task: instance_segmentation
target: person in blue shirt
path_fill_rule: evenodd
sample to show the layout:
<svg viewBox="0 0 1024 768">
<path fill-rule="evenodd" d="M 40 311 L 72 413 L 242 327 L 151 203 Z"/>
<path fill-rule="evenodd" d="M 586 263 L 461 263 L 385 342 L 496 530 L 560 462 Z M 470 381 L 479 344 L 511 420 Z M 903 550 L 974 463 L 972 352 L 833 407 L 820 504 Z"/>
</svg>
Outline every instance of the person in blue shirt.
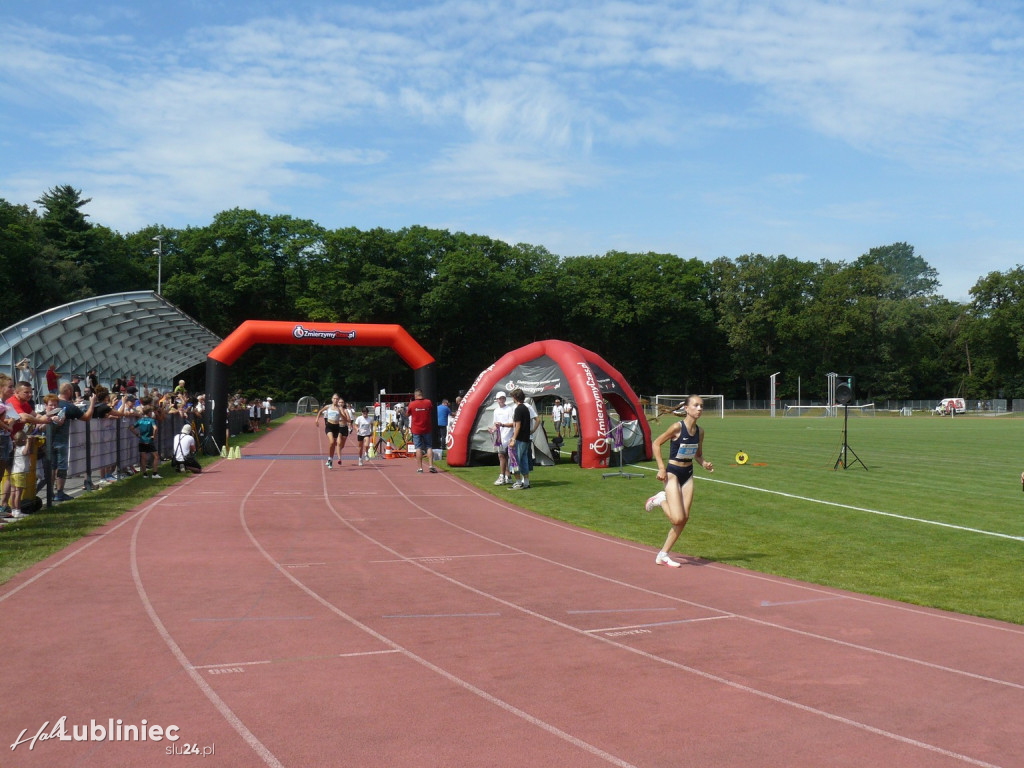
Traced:
<svg viewBox="0 0 1024 768">
<path fill-rule="evenodd" d="M 153 417 L 153 406 L 146 404 L 143 410 L 143 415 L 129 429 L 139 438 L 140 467 L 143 477 L 149 477 L 148 466 L 152 465 L 152 476 L 155 480 L 161 478 L 157 471 L 159 460 L 159 454 L 156 441 L 158 426 L 156 421 Z"/>
<path fill-rule="evenodd" d="M 449 401 L 446 397 L 437 408 L 437 425 L 442 447 L 446 447 L 446 442 L 449 419 L 451 414 L 451 410 Z"/>
</svg>

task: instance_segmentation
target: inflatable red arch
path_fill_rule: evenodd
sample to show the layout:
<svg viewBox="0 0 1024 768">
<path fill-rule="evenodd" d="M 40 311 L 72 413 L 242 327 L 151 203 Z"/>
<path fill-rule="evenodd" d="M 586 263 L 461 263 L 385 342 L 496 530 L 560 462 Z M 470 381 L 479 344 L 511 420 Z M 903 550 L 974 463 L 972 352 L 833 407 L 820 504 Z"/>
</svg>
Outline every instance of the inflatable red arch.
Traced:
<svg viewBox="0 0 1024 768">
<path fill-rule="evenodd" d="M 425 397 L 433 401 L 436 399 L 436 381 L 435 360 L 401 326 L 395 325 L 297 322 L 293 321 L 266 321 L 250 320 L 244 322 L 207 355 L 207 406 L 206 415 L 208 432 L 219 442 L 226 436 L 228 395 L 227 372 L 229 367 L 254 344 L 285 344 L 390 347 L 413 369 L 415 387 L 423 392 Z"/>
<path fill-rule="evenodd" d="M 637 421 L 643 436 L 643 455 L 648 461 L 653 457 L 650 429 L 638 398 L 620 373 L 599 355 L 569 342 L 557 340 L 542 340 L 509 352 L 481 373 L 463 398 L 456 413 L 449 423 L 446 460 L 450 466 L 466 466 L 471 458 L 471 441 L 483 413 L 494 401 L 494 394 L 500 390 L 507 392 L 519 385 L 528 397 L 536 398 L 556 395 L 573 400 L 578 409 L 582 446 L 581 465 L 586 468 L 608 467 L 611 454 L 609 441 L 605 439 L 613 425 L 605 400 L 616 410 L 618 421 Z M 526 374 L 527 380 L 521 380 L 518 374 Z"/>
</svg>

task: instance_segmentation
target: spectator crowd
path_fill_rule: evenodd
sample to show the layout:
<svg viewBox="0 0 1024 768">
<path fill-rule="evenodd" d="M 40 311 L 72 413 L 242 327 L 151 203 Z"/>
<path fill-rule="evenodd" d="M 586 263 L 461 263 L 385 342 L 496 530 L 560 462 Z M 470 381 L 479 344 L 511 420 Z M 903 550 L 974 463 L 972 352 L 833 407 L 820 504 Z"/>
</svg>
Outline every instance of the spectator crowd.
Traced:
<svg viewBox="0 0 1024 768">
<path fill-rule="evenodd" d="M 51 364 L 41 376 L 25 358 L 14 366 L 15 377 L 0 372 L 0 527 L 19 520 L 42 507 L 43 498 L 57 504 L 74 499 L 65 488 L 68 477 L 83 477 L 83 488 L 89 491 L 140 473 L 145 477 L 160 478 L 159 463 L 169 460 L 175 472 L 201 472 L 196 456 L 204 438 L 203 416 L 207 406 L 204 394 L 190 392 L 183 379 L 166 392 L 137 380 L 131 372 L 104 385 L 94 369 L 85 374 L 60 372 Z M 243 411 L 245 431 L 264 429 L 273 411 L 272 399 L 247 400 L 238 395 L 230 399 L 229 411 Z"/>
</svg>

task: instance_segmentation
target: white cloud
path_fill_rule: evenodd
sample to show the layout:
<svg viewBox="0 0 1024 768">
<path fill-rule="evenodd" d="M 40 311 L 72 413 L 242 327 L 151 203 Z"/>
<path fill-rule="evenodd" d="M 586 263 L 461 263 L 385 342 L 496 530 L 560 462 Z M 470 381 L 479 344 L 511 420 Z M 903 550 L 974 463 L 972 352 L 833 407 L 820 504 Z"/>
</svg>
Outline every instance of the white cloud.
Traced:
<svg viewBox="0 0 1024 768">
<path fill-rule="evenodd" d="M 216 3 L 216 24 L 159 27 L 159 45 L 139 38 L 153 9 L 93 9 L 72 35 L 53 22 L 0 23 L 0 196 L 29 201 L 56 183 L 72 183 L 93 199 L 93 219 L 127 230 L 176 214 L 179 222 L 196 223 L 231 205 L 279 208 L 320 188 L 331 192 L 324 208 L 334 211 L 343 200 L 394 211 L 428 203 L 497 209 L 515 199 L 539 219 L 547 213 L 541 202 L 609 192 L 625 217 L 629 195 L 681 201 L 690 182 L 679 171 L 699 164 L 702 199 L 732 225 L 752 209 L 764 223 L 821 215 L 885 227 L 906 208 L 884 191 L 805 201 L 826 185 L 793 143 L 810 139 L 863 161 L 917 172 L 934 167 L 975 177 L 1024 172 L 1018 104 L 1023 100 L 1022 19 L 1001 5 L 923 0 L 726 0 L 658 1 L 448 0 L 444 2 L 347 5 L 301 3 L 277 14 L 231 2 Z M 805 209 L 778 214 L 779 196 L 802 201 Z M 735 164 L 734 155 L 755 159 L 766 158 L 756 169 Z M 824 166 L 840 186 L 848 168 Z M 910 207 L 920 213 L 930 206 L 919 198 Z M 210 18 L 200 5 L 187 18 Z M 565 231 L 592 231 L 579 220 Z"/>
</svg>

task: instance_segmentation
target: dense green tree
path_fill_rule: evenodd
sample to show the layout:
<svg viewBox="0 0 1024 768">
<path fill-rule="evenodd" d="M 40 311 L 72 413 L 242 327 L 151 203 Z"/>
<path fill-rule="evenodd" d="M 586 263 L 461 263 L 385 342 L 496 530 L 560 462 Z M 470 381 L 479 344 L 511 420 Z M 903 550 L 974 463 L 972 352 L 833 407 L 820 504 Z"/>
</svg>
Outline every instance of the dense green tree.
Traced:
<svg viewBox="0 0 1024 768">
<path fill-rule="evenodd" d="M 250 318 L 350 323 L 396 323 L 406 328 L 436 359 L 440 391 L 449 394 L 467 386 L 479 372 L 509 350 L 541 338 L 564 338 L 599 353 L 621 371 L 637 392 L 720 392 L 731 398 L 764 399 L 770 374 L 782 371 L 780 397 L 796 397 L 797 380 L 823 382 L 830 371 L 855 375 L 860 399 L 929 398 L 955 393 L 986 398 L 1024 394 L 1024 276 L 1020 268 L 979 279 L 968 307 L 936 297 L 937 273 L 906 242 L 873 248 L 852 262 L 804 262 L 782 256 L 751 254 L 705 262 L 664 254 L 611 251 L 603 255 L 560 259 L 539 245 L 508 243 L 485 236 L 413 226 L 398 230 L 345 228 L 329 231 L 310 221 L 238 209 L 221 212 L 206 226 L 175 230 L 153 225 L 125 236 L 90 222 L 83 210 L 89 200 L 71 185 L 50 188 L 36 200 L 39 212 L 0 200 L 0 268 L 22 279 L 0 309 L 8 324 L 46 308 L 96 294 L 157 288 L 156 236 L 162 237 L 161 287 L 166 298 L 222 336 Z M 390 349 L 273 346 L 248 352 L 232 371 L 244 391 L 287 398 L 338 391 L 351 399 L 366 400 L 381 388 L 406 391 L 412 385 L 406 365 Z M 803 397 L 823 398 L 823 384 L 803 385 Z"/>
<path fill-rule="evenodd" d="M 858 265 L 873 265 L 879 267 L 884 277 L 885 287 L 879 297 L 898 300 L 929 296 L 934 294 L 939 284 L 937 271 L 928 264 L 922 257 L 915 255 L 913 246 L 906 243 L 896 243 L 891 245 L 873 248 L 857 260 Z"/>
<path fill-rule="evenodd" d="M 969 350 L 974 366 L 980 366 L 979 376 L 989 389 L 988 397 L 1002 397 L 1015 398 L 1024 397 L 1024 267 L 1019 266 L 1005 272 L 992 272 L 979 280 L 971 290 L 972 301 L 970 311 L 973 321 L 962 335 L 965 345 L 965 357 Z"/>
<path fill-rule="evenodd" d="M 537 312 L 530 306 L 535 276 L 546 269 L 546 261 L 554 259 L 544 254 L 523 254 L 519 248 L 487 237 L 460 233 L 450 235 L 445 231 L 443 246 L 436 251 L 433 276 L 422 297 L 420 319 L 426 345 L 439 361 L 439 375 L 444 381 L 465 382 L 465 371 L 472 371 L 487 356 L 496 359 L 509 350 L 532 340 L 536 325 L 549 326 L 549 316 Z"/>
<path fill-rule="evenodd" d="M 806 308 L 813 298 L 815 265 L 784 256 L 768 257 L 758 254 L 739 256 L 733 263 L 720 258 L 715 264 L 719 276 L 718 295 L 721 329 L 726 338 L 735 377 L 744 384 L 743 395 L 749 400 L 766 394 L 767 380 L 774 372 L 799 370 L 800 357 L 809 327 L 804 318 Z"/>
<path fill-rule="evenodd" d="M 715 318 L 710 299 L 710 269 L 696 259 L 687 261 L 672 255 L 651 253 L 637 254 L 613 251 L 602 256 L 565 258 L 558 269 L 557 288 L 566 339 L 596 352 L 617 368 L 638 392 L 670 392 L 678 394 L 711 390 L 715 376 Z"/>
<path fill-rule="evenodd" d="M 97 279 L 103 251 L 101 240 L 81 209 L 92 200 L 81 196 L 81 192 L 68 184 L 52 188 L 34 202 L 43 207 L 41 218 L 43 238 L 38 257 L 49 279 L 40 282 L 37 297 L 44 306 L 65 303 L 93 295 L 92 284 Z"/>
<path fill-rule="evenodd" d="M 0 305 L 0 327 L 6 327 L 45 308 L 40 304 L 36 293 L 38 280 L 47 276 L 39 256 L 43 244 L 41 222 L 35 212 L 23 205 L 14 205 L 0 199 L 0 274 L 6 275 L 9 290 L 5 291 L 4 298 Z M 18 290 L 10 290 L 14 276 L 18 276 Z"/>
</svg>

